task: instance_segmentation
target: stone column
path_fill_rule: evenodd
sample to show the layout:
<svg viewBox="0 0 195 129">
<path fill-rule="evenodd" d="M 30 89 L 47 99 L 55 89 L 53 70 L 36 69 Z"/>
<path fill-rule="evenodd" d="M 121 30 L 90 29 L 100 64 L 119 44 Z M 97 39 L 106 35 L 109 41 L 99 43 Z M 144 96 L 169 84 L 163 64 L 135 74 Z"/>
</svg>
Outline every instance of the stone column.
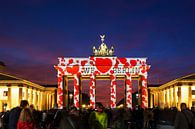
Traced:
<svg viewBox="0 0 195 129">
<path fill-rule="evenodd" d="M 69 96 L 65 93 L 63 92 L 65 92 L 64 88 L 65 86 L 65 89 L 67 85 L 69 85 L 64 82 L 64 87 L 63 86 L 63 79 L 64 79 L 62 74 L 58 71 L 58 87 L 57 98 L 58 108 L 61 109 L 64 107 L 62 106 L 67 106 L 66 97 Z"/>
<path fill-rule="evenodd" d="M 63 106 L 68 108 L 68 96 L 69 98 L 68 93 L 68 77 L 66 76 L 65 75 L 63 81 L 64 79 L 63 83 L 64 81 L 63 87 L 64 85 L 63 90 Z M 58 107 L 59 107 L 59 106 L 58 105 Z"/>
<path fill-rule="evenodd" d="M 51 104 L 50 97 L 50 93 L 48 93 L 47 96 L 48 96 L 47 100 L 48 110 L 50 109 L 50 102 Z"/>
<path fill-rule="evenodd" d="M 37 104 L 36 109 L 40 110 L 40 92 L 41 91 L 37 90 Z"/>
<path fill-rule="evenodd" d="M 173 96 L 172 92 L 172 88 L 170 86 L 169 89 L 169 97 L 170 101 L 169 99 L 170 103 L 169 101 L 169 107 L 172 107 L 172 94 Z"/>
<path fill-rule="evenodd" d="M 153 108 L 153 93 L 150 93 L 150 108 Z"/>
<path fill-rule="evenodd" d="M 20 105 L 21 99 L 22 101 L 23 94 L 22 87 L 20 85 L 19 90 L 19 97 L 18 102 Z"/>
<path fill-rule="evenodd" d="M 33 98 L 32 100 L 33 100 L 32 104 L 36 107 L 36 89 L 33 89 L 33 96 L 32 94 Z"/>
<path fill-rule="evenodd" d="M 24 99 L 27 100 L 28 100 L 28 89 L 25 85 L 24 90 L 25 95 L 24 93 Z"/>
<path fill-rule="evenodd" d="M 45 100 L 43 96 L 43 91 L 40 91 L 41 98 L 40 105 L 41 106 L 41 110 L 44 110 L 45 109 L 45 105 L 44 107 L 45 103 L 44 105 Z"/>
<path fill-rule="evenodd" d="M 163 108 L 163 94 L 161 89 L 160 92 L 159 103 L 159 107 L 162 108 Z"/>
<path fill-rule="evenodd" d="M 126 107 L 131 108 L 132 108 L 132 86 L 131 75 L 128 73 L 126 73 L 126 83 L 125 81 L 126 87 Z"/>
<path fill-rule="evenodd" d="M 48 109 L 47 104 L 47 93 L 45 92 L 43 93 L 44 103 L 44 109 L 47 110 Z"/>
<path fill-rule="evenodd" d="M 43 95 L 43 91 L 39 92 L 41 93 L 41 103 L 40 101 L 41 105 L 41 110 L 45 109 L 44 103 L 45 101 Z M 56 95 L 57 97 L 57 94 Z M 56 100 L 56 102 L 57 102 L 57 101 Z"/>
<path fill-rule="evenodd" d="M 31 88 L 29 88 L 29 93 L 28 91 L 29 95 L 29 104 L 32 104 L 33 102 L 33 89 Z"/>
<path fill-rule="evenodd" d="M 155 96 L 155 105 L 153 106 L 158 106 L 158 100 L 159 102 L 158 98 L 159 99 L 158 91 L 156 91 Z"/>
<path fill-rule="evenodd" d="M 165 106 L 167 109 L 168 105 L 168 94 L 167 89 L 166 87 L 164 94 L 165 92 Z"/>
<path fill-rule="evenodd" d="M 50 93 L 48 93 L 48 109 L 52 108 L 51 107 L 51 102 Z"/>
<path fill-rule="evenodd" d="M 141 107 L 142 101 L 142 84 L 141 75 L 138 80 L 138 105 L 140 105 Z"/>
<path fill-rule="evenodd" d="M 18 106 L 19 106 L 19 87 L 17 86 L 12 86 L 11 89 L 11 108 Z"/>
<path fill-rule="evenodd" d="M 54 93 L 54 101 L 56 107 L 57 105 L 57 90 L 55 90 Z"/>
<path fill-rule="evenodd" d="M 178 87 L 178 103 L 177 108 L 180 109 L 181 99 L 181 87 Z"/>
<path fill-rule="evenodd" d="M 189 97 L 188 102 L 188 106 L 190 110 L 192 106 L 192 90 L 190 84 L 189 86 L 189 93 L 188 91 L 189 94 L 188 99 Z"/>
<path fill-rule="evenodd" d="M 47 92 L 46 94 L 46 106 L 47 104 L 46 108 L 48 111 L 49 107 L 49 96 Z"/>
<path fill-rule="evenodd" d="M 157 91 L 155 91 L 154 96 L 154 103 L 153 107 L 155 107 L 157 104 L 158 99 L 156 98 L 158 98 L 157 93 Z"/>
<path fill-rule="evenodd" d="M 175 95 L 174 93 L 175 99 L 175 107 L 177 107 L 178 103 L 178 90 L 175 84 L 174 87 Z M 176 91 L 176 89 L 177 89 L 177 90 Z"/>
<path fill-rule="evenodd" d="M 167 88 L 166 88 L 164 93 L 165 95 L 165 107 L 168 107 L 168 99 Z"/>
<path fill-rule="evenodd" d="M 148 108 L 148 96 L 147 83 L 147 75 L 142 75 L 141 80 L 142 78 L 142 107 L 143 109 Z"/>
<path fill-rule="evenodd" d="M 12 108 L 11 101 L 12 101 L 11 98 L 11 88 L 12 87 L 8 86 L 8 109 L 11 109 Z"/>
<path fill-rule="evenodd" d="M 52 102 L 53 104 L 52 100 L 53 101 L 52 97 L 52 93 L 50 93 L 50 110 L 52 107 Z"/>
<path fill-rule="evenodd" d="M 80 83 L 79 85 L 80 80 L 79 82 L 79 77 L 76 73 L 76 75 L 74 75 L 74 98 L 73 96 L 74 100 L 73 98 L 74 102 L 74 106 L 77 108 L 79 108 L 80 104 L 79 106 L 79 87 Z"/>
<path fill-rule="evenodd" d="M 95 87 L 96 83 L 95 78 L 95 74 L 94 73 L 90 75 L 90 108 L 93 109 L 95 108 Z"/>
<path fill-rule="evenodd" d="M 36 109 L 38 109 L 39 101 L 39 100 L 38 96 L 39 98 L 38 93 L 38 88 L 35 93 L 36 97 L 36 103 L 35 101 L 36 105 Z"/>
<path fill-rule="evenodd" d="M 158 91 L 158 107 L 160 107 L 160 91 Z"/>
<path fill-rule="evenodd" d="M 82 79 L 83 78 L 79 77 L 79 106 L 81 109 L 82 105 Z"/>
<path fill-rule="evenodd" d="M 55 103 L 55 96 L 54 98 L 55 93 L 52 93 L 52 109 L 54 107 Z"/>
<path fill-rule="evenodd" d="M 176 107 L 176 102 L 175 91 L 175 87 L 173 85 L 173 106 Z"/>
<path fill-rule="evenodd" d="M 110 75 L 111 84 L 110 91 L 110 98 L 111 96 L 110 100 L 111 104 L 110 102 L 110 107 L 112 108 L 116 108 L 116 76 L 112 74 L 113 75 Z"/>
<path fill-rule="evenodd" d="M 163 104 L 162 107 L 165 108 L 166 102 L 165 98 L 166 100 L 165 95 L 165 89 L 163 89 L 162 92 L 162 100 Z"/>
</svg>

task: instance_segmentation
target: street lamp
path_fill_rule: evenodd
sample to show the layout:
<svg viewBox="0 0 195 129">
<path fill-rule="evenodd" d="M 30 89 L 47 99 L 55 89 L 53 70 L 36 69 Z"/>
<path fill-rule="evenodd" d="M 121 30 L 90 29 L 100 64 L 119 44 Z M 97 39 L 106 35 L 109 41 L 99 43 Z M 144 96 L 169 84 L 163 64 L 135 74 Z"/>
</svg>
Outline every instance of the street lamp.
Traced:
<svg viewBox="0 0 195 129">
<path fill-rule="evenodd" d="M 70 106 L 68 107 L 71 107 L 72 103 L 73 94 L 71 92 L 69 95 L 70 102 Z"/>
</svg>

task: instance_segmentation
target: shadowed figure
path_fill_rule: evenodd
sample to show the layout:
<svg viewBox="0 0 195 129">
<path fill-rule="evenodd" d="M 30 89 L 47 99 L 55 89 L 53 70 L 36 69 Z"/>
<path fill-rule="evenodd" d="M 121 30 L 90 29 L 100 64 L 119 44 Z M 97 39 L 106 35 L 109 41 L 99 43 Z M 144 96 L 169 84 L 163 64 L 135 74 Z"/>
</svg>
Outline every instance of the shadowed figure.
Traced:
<svg viewBox="0 0 195 129">
<path fill-rule="evenodd" d="M 17 129 L 36 129 L 36 128 L 33 116 L 31 110 L 28 108 L 23 108 L 25 109 L 21 109 L 23 110 L 21 111 L 19 119 L 17 125 Z"/>
<path fill-rule="evenodd" d="M 96 106 L 96 110 L 91 113 L 89 119 L 89 123 L 90 129 L 106 129 L 108 124 L 108 119 L 107 115 L 104 111 L 104 108 L 102 104 L 101 103 L 97 103 Z"/>
<path fill-rule="evenodd" d="M 181 111 L 177 112 L 175 120 L 175 124 L 173 125 L 175 125 L 175 129 L 192 129 L 194 128 L 190 126 L 192 122 L 192 125 L 194 122 L 191 121 L 193 120 L 193 116 L 192 112 L 188 110 L 185 103 L 181 103 L 181 104 L 180 108 L 181 106 Z"/>
<path fill-rule="evenodd" d="M 20 114 L 20 113 L 24 107 L 25 108 L 29 106 L 29 105 L 27 100 L 22 100 L 20 104 L 21 105 L 12 109 L 11 110 L 9 114 L 9 119 L 8 128 L 11 129 L 16 129 L 17 128 L 17 124 Z"/>
<path fill-rule="evenodd" d="M 70 112 L 69 114 L 66 110 L 62 110 L 61 112 L 60 110 L 60 114 L 61 118 L 59 122 L 59 128 L 57 129 L 78 129 L 78 120 L 75 120 L 78 118 L 77 113 L 74 112 L 76 111 L 70 111 Z M 76 109 L 71 109 L 74 110 Z"/>
</svg>

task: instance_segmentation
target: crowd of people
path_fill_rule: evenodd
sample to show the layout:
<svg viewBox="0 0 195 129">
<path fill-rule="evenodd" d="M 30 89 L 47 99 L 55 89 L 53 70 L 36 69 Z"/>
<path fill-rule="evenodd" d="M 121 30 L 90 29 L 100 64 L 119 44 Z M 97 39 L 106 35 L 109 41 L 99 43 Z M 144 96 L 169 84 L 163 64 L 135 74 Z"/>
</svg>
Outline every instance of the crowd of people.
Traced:
<svg viewBox="0 0 195 129">
<path fill-rule="evenodd" d="M 143 109 L 139 106 L 137 106 L 133 109 L 126 108 L 112 109 L 105 108 L 101 103 L 96 103 L 96 109 L 82 109 L 78 110 L 77 108 L 73 106 L 68 111 L 66 108 L 62 109 L 52 109 L 48 111 L 41 111 L 35 110 L 33 105 L 29 105 L 28 101 L 22 99 L 20 106 L 14 108 L 9 111 L 1 113 L 0 125 L 0 129 L 157 129 L 157 124 L 162 124 L 171 125 L 175 127 L 175 129 L 193 129 L 195 126 L 192 124 L 195 123 L 194 118 L 195 111 L 194 108 L 191 111 L 187 109 L 185 102 L 181 104 L 181 111 L 179 111 L 175 108 L 160 110 L 159 108 L 147 109 Z"/>
</svg>

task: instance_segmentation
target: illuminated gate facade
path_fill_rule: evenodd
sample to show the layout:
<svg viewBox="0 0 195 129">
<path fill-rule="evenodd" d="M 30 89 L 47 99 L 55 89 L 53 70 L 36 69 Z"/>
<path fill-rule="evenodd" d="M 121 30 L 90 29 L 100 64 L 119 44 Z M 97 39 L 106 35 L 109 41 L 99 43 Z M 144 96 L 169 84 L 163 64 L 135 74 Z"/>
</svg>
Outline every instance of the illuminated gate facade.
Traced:
<svg viewBox="0 0 195 129">
<path fill-rule="evenodd" d="M 93 47 L 93 51 L 94 55 L 93 55 L 88 58 L 58 58 L 59 64 L 55 67 L 58 72 L 57 76 L 58 78 L 58 92 L 57 97 L 58 107 L 61 108 L 68 106 L 68 78 L 74 78 L 74 94 L 73 96 L 74 104 L 78 109 L 80 106 L 82 94 L 81 78 L 90 78 L 90 107 L 95 109 L 95 98 L 96 78 L 109 77 L 111 83 L 110 88 L 110 108 L 116 108 L 116 77 L 125 77 L 125 102 L 125 106 L 132 109 L 132 77 L 136 77 L 140 78 L 141 92 L 141 104 L 142 108 L 148 108 L 148 102 L 147 79 L 147 71 L 149 70 L 150 66 L 146 64 L 146 58 L 119 58 L 113 55 L 114 50 L 113 46 L 109 51 L 104 41 L 104 34 L 101 38 L 102 43 L 97 51 L 95 47 Z"/>
</svg>

